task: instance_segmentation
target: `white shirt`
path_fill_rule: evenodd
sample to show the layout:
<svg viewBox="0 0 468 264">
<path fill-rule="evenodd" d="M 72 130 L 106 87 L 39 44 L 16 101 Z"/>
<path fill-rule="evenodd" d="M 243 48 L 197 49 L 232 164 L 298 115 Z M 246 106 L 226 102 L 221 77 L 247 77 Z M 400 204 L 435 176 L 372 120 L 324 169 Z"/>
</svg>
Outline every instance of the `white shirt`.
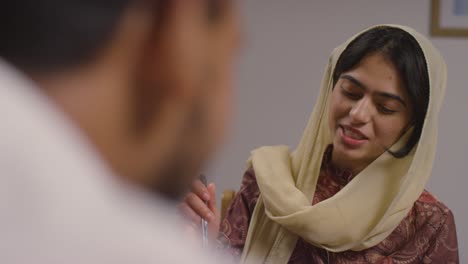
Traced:
<svg viewBox="0 0 468 264">
<path fill-rule="evenodd" d="M 174 209 L 155 198 L 121 183 L 101 159 L 95 150 L 79 130 L 40 90 L 34 83 L 0 59 L 0 263 L 45 263 L 50 264 L 61 263 L 212 263 L 182 236 L 182 228 L 175 216 Z"/>
</svg>

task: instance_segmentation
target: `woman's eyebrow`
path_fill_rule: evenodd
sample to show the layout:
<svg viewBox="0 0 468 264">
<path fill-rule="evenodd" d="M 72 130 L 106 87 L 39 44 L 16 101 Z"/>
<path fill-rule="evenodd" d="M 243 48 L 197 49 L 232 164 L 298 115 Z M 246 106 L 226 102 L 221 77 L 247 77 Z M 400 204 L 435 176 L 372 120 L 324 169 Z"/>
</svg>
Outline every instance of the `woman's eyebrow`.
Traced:
<svg viewBox="0 0 468 264">
<path fill-rule="evenodd" d="M 351 75 L 347 75 L 345 74 L 340 77 L 341 79 L 345 79 L 351 82 L 357 86 L 358 87 L 366 91 L 368 90 L 368 87 L 358 80 L 352 76 Z M 399 101 L 404 107 L 408 107 L 406 103 L 400 96 L 386 92 L 378 92 L 377 95 L 385 97 Z"/>
</svg>

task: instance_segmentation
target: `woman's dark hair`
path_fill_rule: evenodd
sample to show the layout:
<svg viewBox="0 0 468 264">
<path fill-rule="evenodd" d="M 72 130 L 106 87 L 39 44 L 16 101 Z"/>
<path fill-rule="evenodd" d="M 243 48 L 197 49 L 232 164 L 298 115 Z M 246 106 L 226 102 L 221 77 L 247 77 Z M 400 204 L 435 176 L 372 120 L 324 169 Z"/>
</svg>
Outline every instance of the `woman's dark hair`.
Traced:
<svg viewBox="0 0 468 264">
<path fill-rule="evenodd" d="M 405 145 L 399 150 L 395 152 L 388 150 L 395 158 L 402 158 L 409 154 L 414 147 L 418 142 L 420 138 L 429 102 L 429 80 L 428 71 L 424 54 L 420 46 L 414 37 L 405 31 L 401 29 L 388 26 L 377 27 L 365 32 L 352 41 L 341 55 L 338 61 L 333 74 L 333 84 L 335 85 L 342 73 L 350 70 L 357 66 L 363 58 L 369 55 L 377 53 L 381 54 L 391 61 L 396 68 L 405 87 L 408 93 L 413 106 L 413 115 L 412 124 L 414 128 L 413 131 Z"/>
</svg>

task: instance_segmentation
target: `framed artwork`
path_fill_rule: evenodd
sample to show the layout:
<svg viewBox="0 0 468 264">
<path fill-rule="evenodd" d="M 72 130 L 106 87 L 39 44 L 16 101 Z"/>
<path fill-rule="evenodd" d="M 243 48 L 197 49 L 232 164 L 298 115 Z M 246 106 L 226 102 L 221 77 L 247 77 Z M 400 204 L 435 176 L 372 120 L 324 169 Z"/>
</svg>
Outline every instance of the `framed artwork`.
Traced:
<svg viewBox="0 0 468 264">
<path fill-rule="evenodd" d="M 468 0 L 431 0 L 431 35 L 435 36 L 456 37 L 468 37 Z"/>
</svg>

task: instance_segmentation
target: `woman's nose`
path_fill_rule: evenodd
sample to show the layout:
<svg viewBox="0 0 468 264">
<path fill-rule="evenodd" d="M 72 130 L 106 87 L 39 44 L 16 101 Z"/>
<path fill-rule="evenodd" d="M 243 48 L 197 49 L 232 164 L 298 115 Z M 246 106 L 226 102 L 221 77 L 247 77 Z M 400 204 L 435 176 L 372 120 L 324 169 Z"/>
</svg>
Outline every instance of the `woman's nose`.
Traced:
<svg viewBox="0 0 468 264">
<path fill-rule="evenodd" d="M 366 98 L 362 98 L 362 99 L 358 101 L 353 105 L 349 114 L 351 118 L 351 122 L 354 124 L 364 124 L 369 122 L 371 118 L 372 113 L 372 109 L 370 107 L 370 101 Z"/>
</svg>

